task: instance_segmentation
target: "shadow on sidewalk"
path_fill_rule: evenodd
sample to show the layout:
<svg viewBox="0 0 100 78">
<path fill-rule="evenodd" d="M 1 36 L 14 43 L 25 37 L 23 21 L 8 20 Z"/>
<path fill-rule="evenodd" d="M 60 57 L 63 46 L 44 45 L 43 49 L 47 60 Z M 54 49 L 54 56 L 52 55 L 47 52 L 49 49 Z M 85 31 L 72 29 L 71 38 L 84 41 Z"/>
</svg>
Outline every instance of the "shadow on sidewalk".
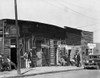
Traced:
<svg viewBox="0 0 100 78">
<path fill-rule="evenodd" d="M 24 72 L 20 74 L 22 74 L 22 75 L 34 69 L 30 69 Z"/>
</svg>

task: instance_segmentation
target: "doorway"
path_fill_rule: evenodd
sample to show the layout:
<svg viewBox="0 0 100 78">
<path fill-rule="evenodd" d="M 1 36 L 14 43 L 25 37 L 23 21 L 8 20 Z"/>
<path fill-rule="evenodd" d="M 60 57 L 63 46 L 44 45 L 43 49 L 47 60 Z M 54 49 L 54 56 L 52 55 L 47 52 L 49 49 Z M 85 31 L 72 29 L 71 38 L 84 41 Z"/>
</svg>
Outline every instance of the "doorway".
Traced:
<svg viewBox="0 0 100 78">
<path fill-rule="evenodd" d="M 16 48 L 11 48 L 11 60 L 17 67 L 17 53 Z M 11 69 L 15 69 L 14 66 L 11 65 Z"/>
</svg>

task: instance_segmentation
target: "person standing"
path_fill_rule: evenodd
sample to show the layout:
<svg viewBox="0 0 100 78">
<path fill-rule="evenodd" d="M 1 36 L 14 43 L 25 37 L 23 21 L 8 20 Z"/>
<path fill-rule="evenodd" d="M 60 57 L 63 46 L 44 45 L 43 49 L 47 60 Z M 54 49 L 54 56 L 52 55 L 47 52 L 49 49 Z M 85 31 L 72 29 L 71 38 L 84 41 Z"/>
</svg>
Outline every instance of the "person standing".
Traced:
<svg viewBox="0 0 100 78">
<path fill-rule="evenodd" d="M 74 58 L 73 58 L 75 62 L 75 66 L 77 66 L 77 52 L 75 52 Z"/>
<path fill-rule="evenodd" d="M 41 67 L 42 65 L 42 51 L 41 47 L 38 47 L 37 50 L 37 66 Z"/>
<path fill-rule="evenodd" d="M 66 51 L 65 56 L 64 58 L 66 62 L 67 67 L 69 64 L 68 53 Z"/>
<path fill-rule="evenodd" d="M 79 50 L 76 50 L 76 52 L 74 56 L 75 63 L 78 68 L 80 64 L 80 57 Z"/>
<path fill-rule="evenodd" d="M 27 68 L 29 68 L 28 59 L 28 53 L 26 51 L 24 54 L 25 66 Z"/>
<path fill-rule="evenodd" d="M 80 54 L 78 52 L 77 57 L 77 67 L 81 66 L 80 65 Z"/>
<path fill-rule="evenodd" d="M 28 62 L 31 68 L 33 65 L 32 62 L 33 64 L 32 60 L 33 62 L 32 57 L 32 50 L 31 48 L 28 54 Z"/>
</svg>

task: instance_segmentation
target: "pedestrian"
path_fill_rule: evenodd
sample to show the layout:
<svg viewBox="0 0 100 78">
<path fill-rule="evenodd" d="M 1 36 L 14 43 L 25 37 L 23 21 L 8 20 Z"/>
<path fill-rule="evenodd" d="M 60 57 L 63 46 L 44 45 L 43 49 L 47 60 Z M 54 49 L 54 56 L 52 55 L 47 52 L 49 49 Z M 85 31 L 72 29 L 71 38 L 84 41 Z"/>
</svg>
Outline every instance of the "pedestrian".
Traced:
<svg viewBox="0 0 100 78">
<path fill-rule="evenodd" d="M 40 66 L 41 68 L 42 64 L 42 52 L 43 54 L 41 47 L 38 47 L 37 50 L 37 66 Z"/>
<path fill-rule="evenodd" d="M 32 52 L 31 63 L 31 67 L 36 67 L 36 47 L 32 47 L 32 51 L 30 52 Z"/>
<path fill-rule="evenodd" d="M 77 67 L 81 66 L 80 65 L 80 54 L 78 52 L 77 57 Z"/>
<path fill-rule="evenodd" d="M 68 67 L 69 63 L 68 53 L 66 51 L 64 58 L 65 62 L 66 60 L 66 64 Z"/>
<path fill-rule="evenodd" d="M 77 65 L 77 51 L 74 55 L 74 58 L 73 58 L 75 62 L 75 65 Z"/>
<path fill-rule="evenodd" d="M 28 53 L 28 62 L 30 67 L 32 67 L 32 49 L 30 49 Z"/>
<path fill-rule="evenodd" d="M 80 64 L 80 57 L 79 50 L 76 50 L 76 52 L 74 56 L 75 63 L 78 68 Z"/>
<path fill-rule="evenodd" d="M 31 49 L 30 50 L 29 54 L 30 62 L 30 66 L 33 67 L 33 52 L 34 52 L 33 48 Z"/>
<path fill-rule="evenodd" d="M 26 51 L 23 56 L 25 61 L 25 67 L 28 68 L 29 68 L 28 59 L 28 53 Z"/>
</svg>

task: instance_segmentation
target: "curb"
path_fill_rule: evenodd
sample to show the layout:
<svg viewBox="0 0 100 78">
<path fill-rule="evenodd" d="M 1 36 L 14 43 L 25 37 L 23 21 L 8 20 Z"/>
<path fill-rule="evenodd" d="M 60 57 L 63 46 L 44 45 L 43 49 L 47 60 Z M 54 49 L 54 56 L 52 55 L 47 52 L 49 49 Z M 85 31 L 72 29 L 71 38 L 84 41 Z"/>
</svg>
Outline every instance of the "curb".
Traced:
<svg viewBox="0 0 100 78">
<path fill-rule="evenodd" d="M 63 70 L 56 71 L 44 72 L 40 73 L 30 74 L 25 75 L 15 76 L 3 77 L 1 78 L 15 78 L 24 77 L 28 76 L 26 77 L 31 76 L 40 75 L 45 74 L 56 73 L 63 72 L 74 71 L 79 70 L 83 70 L 83 68 L 79 68 L 81 69 L 75 69 Z"/>
</svg>

